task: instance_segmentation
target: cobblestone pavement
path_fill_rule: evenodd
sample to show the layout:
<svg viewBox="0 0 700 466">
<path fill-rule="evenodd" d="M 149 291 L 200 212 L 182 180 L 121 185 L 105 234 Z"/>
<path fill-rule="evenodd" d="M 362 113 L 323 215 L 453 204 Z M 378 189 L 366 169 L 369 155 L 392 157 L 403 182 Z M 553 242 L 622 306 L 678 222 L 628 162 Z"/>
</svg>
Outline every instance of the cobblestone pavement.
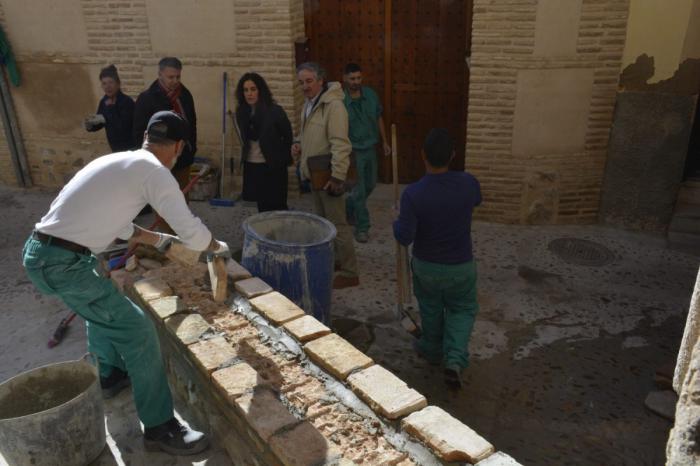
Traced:
<svg viewBox="0 0 700 466">
<path fill-rule="evenodd" d="M 369 201 L 373 224 L 368 244 L 355 243 L 361 272 L 361 286 L 333 293 L 333 327 L 357 346 L 425 395 L 430 403 L 440 406 L 479 432 L 497 447 L 526 465 L 663 465 L 665 444 L 671 423 L 646 411 L 642 401 L 654 387 L 653 376 L 657 367 L 675 362 L 700 257 L 667 249 L 665 239 L 597 226 L 517 226 L 476 222 L 473 230 L 474 246 L 479 268 L 479 299 L 481 308 L 470 347 L 472 362 L 465 374 L 466 388 L 455 394 L 443 386 L 441 371 L 413 356 L 410 337 L 394 321 L 395 295 L 394 243 L 391 234 L 391 186 L 380 185 Z M 0 188 L 0 329 L 0 381 L 35 366 L 79 357 L 86 351 L 83 322 L 74 321 L 63 343 L 50 351 L 45 345 L 50 335 L 67 310 L 59 301 L 38 294 L 24 274 L 19 261 L 22 244 L 54 196 L 50 193 Z M 109 447 L 96 464 L 190 464 L 229 465 L 219 445 L 199 457 L 174 461 L 170 456 L 143 452 L 140 442 L 140 429 L 128 392 L 107 403 Z M 203 203 L 192 203 L 192 208 L 219 237 L 229 241 L 234 251 L 242 246 L 242 219 L 256 212 L 251 206 L 213 207 Z M 608 249 L 607 262 L 600 266 L 578 265 L 565 261 L 550 249 L 550 241 L 561 238 L 585 239 Z M 290 199 L 292 208 L 310 210 L 310 198 Z"/>
</svg>

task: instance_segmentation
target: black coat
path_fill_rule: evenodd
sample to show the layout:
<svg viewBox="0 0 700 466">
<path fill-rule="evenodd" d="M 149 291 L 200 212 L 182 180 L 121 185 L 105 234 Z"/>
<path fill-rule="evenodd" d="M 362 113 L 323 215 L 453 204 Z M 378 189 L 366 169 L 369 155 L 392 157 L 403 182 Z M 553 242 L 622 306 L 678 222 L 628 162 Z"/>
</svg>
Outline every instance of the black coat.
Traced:
<svg viewBox="0 0 700 466">
<path fill-rule="evenodd" d="M 141 93 L 136 100 L 134 115 L 133 130 L 134 137 L 137 147 L 141 146 L 143 142 L 143 136 L 149 121 L 152 115 L 159 111 L 168 110 L 174 110 L 164 91 L 157 80 L 152 83 L 150 87 Z M 188 139 L 189 145 L 185 146 L 173 170 L 183 168 L 192 164 L 197 148 L 196 113 L 193 98 L 188 89 L 182 84 L 182 90 L 179 99 L 187 121 L 190 127 L 190 136 Z"/>
<path fill-rule="evenodd" d="M 103 96 L 98 105 L 96 113 L 104 116 L 106 123 L 93 126 L 88 131 L 96 131 L 105 126 L 105 129 L 108 142 L 112 151 L 117 152 L 135 149 L 132 129 L 133 125 L 134 105 L 134 101 L 128 96 L 119 91 L 116 97 L 116 102 L 112 105 L 107 105 L 108 96 Z"/>
<path fill-rule="evenodd" d="M 271 168 L 285 167 L 291 164 L 291 147 L 293 139 L 291 125 L 285 111 L 278 104 L 274 104 L 269 108 L 254 117 L 258 134 L 258 140 L 267 165 Z M 247 157 L 250 147 L 248 128 L 251 116 L 246 107 L 241 106 L 236 112 L 236 119 L 243 143 L 243 161 Z"/>
</svg>

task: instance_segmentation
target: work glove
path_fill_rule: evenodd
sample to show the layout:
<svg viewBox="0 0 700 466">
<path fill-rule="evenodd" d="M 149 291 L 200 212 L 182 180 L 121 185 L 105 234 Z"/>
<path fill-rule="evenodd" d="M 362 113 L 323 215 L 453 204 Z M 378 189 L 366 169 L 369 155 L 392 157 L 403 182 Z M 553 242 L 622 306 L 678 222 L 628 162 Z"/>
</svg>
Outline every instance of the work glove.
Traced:
<svg viewBox="0 0 700 466">
<path fill-rule="evenodd" d="M 336 197 L 343 195 L 345 191 L 345 182 L 341 180 L 331 177 L 326 184 L 323 189 L 330 195 Z"/>
<path fill-rule="evenodd" d="M 93 129 L 98 126 L 106 124 L 106 118 L 101 114 L 96 114 L 88 117 L 84 120 L 84 125 L 85 129 L 89 131 L 89 130 Z"/>
<path fill-rule="evenodd" d="M 214 251 L 209 251 L 208 255 L 208 259 L 216 256 L 223 257 L 227 259 L 231 259 L 231 252 L 229 247 L 227 243 L 219 240 L 215 240 L 217 247 Z"/>
<path fill-rule="evenodd" d="M 179 242 L 179 238 L 176 236 L 164 233 L 157 233 L 159 237 L 158 241 L 153 245 L 159 252 L 164 253 L 169 249 L 170 245 L 174 242 Z"/>
</svg>

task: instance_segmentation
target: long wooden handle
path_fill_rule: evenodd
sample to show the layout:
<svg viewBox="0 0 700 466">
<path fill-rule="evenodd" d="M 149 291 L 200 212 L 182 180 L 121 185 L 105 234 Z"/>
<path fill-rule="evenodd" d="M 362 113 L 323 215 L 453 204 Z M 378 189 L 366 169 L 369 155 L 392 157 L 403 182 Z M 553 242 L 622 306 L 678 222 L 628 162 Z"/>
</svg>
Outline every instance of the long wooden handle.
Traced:
<svg viewBox="0 0 700 466">
<path fill-rule="evenodd" d="M 396 125 L 392 123 L 391 128 L 391 139 L 392 171 L 392 175 L 394 195 L 394 205 L 398 210 L 399 202 L 398 170 L 397 140 L 396 129 Z"/>
</svg>

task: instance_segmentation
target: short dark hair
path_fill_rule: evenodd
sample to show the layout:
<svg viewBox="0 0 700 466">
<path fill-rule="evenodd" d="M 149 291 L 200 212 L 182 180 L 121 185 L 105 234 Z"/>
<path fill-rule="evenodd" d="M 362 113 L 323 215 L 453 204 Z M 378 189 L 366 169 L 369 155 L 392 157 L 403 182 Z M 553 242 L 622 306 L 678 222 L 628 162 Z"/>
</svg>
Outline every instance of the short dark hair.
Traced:
<svg viewBox="0 0 700 466">
<path fill-rule="evenodd" d="M 438 168 L 447 166 L 454 151 L 454 144 L 452 139 L 449 134 L 448 130 L 444 128 L 432 128 L 429 132 L 425 139 L 423 146 L 423 150 L 429 164 L 434 167 Z"/>
<path fill-rule="evenodd" d="M 160 60 L 158 64 L 159 70 L 162 70 L 167 67 L 174 68 L 178 70 L 182 70 L 182 62 L 178 58 L 174 57 L 165 57 Z"/>
<path fill-rule="evenodd" d="M 315 62 L 306 62 L 297 66 L 296 70 L 297 74 L 303 70 L 307 70 L 313 72 L 316 76 L 317 80 L 320 79 L 326 82 L 326 72 L 324 68 L 319 64 Z"/>
<path fill-rule="evenodd" d="M 355 63 L 349 63 L 345 65 L 343 74 L 346 75 L 357 72 L 361 72 L 361 69 L 359 65 Z"/>
<path fill-rule="evenodd" d="M 99 79 L 101 80 L 104 78 L 111 78 L 118 83 L 120 83 L 120 80 L 116 66 L 113 64 L 111 64 L 103 68 L 102 68 L 99 74 Z"/>
<path fill-rule="evenodd" d="M 252 72 L 244 74 L 239 80 L 235 92 L 238 108 L 245 108 L 249 107 L 244 96 L 244 83 L 249 80 L 254 82 L 258 90 L 258 105 L 264 108 L 268 108 L 272 106 L 273 100 L 271 92 L 265 80 L 258 73 Z"/>
</svg>

